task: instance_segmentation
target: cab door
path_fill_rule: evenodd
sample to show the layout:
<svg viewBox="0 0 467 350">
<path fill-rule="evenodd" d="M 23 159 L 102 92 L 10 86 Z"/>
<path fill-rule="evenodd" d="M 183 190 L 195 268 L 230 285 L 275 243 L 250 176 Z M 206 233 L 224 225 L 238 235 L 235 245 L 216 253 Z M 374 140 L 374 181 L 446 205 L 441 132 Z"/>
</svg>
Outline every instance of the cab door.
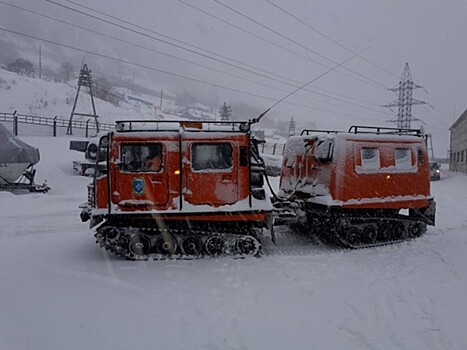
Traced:
<svg viewBox="0 0 467 350">
<path fill-rule="evenodd" d="M 187 159 L 184 163 L 184 170 L 185 178 L 183 192 L 184 199 L 189 203 L 195 205 L 210 205 L 217 206 L 236 203 L 239 199 L 238 166 L 236 159 L 238 159 L 238 151 L 233 143 L 226 141 L 203 141 L 189 141 L 185 143 Z"/>
<path fill-rule="evenodd" d="M 119 149 L 119 157 L 112 181 L 113 186 L 112 195 L 114 203 L 117 203 L 122 210 L 129 209 L 141 210 L 148 209 L 167 204 L 169 198 L 168 183 L 167 154 L 166 145 L 160 142 L 133 142 L 131 143 L 121 143 Z M 155 156 L 160 158 L 161 165 L 159 169 L 154 168 L 152 160 Z"/>
</svg>

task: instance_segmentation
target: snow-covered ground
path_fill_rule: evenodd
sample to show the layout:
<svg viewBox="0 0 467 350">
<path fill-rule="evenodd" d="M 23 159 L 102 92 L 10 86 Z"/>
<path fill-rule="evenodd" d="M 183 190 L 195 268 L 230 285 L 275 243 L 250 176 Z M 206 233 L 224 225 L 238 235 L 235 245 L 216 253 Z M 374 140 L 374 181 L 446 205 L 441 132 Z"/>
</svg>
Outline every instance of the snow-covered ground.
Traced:
<svg viewBox="0 0 467 350">
<path fill-rule="evenodd" d="M 109 256 L 96 245 L 85 224 L 80 222 L 78 205 L 86 201 L 86 185 L 90 179 L 72 175 L 71 163 L 78 155 L 68 149 L 69 138 L 23 137 L 25 141 L 40 148 L 42 161 L 37 165 L 37 180 L 47 179 L 52 189 L 48 194 L 15 195 L 0 191 L 0 349 L 289 349 L 466 349 L 467 293 L 467 214 L 464 206 L 467 201 L 467 176 L 444 172 L 442 180 L 432 183 L 432 191 L 437 201 L 437 227 L 429 227 L 426 236 L 403 244 L 353 251 L 321 247 L 305 237 L 295 237 L 283 227 L 280 231 L 278 245 L 274 246 L 264 237 L 266 256 L 237 260 L 230 258 L 211 258 L 189 261 L 130 262 Z"/>
</svg>

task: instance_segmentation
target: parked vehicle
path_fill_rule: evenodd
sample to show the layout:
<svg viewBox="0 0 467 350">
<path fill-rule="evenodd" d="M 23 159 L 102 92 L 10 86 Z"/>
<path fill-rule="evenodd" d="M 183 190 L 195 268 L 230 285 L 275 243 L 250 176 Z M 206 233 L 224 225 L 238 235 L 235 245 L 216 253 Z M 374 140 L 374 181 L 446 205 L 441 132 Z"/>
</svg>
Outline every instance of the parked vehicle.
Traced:
<svg viewBox="0 0 467 350">
<path fill-rule="evenodd" d="M 435 162 L 430 162 L 429 166 L 430 172 L 430 180 L 440 180 L 441 176 L 441 168 L 439 163 Z"/>
<path fill-rule="evenodd" d="M 106 162 L 104 161 L 96 163 L 97 150 L 100 138 L 96 137 L 89 140 L 74 140 L 70 141 L 69 149 L 84 153 L 84 159 L 78 160 L 74 160 L 72 163 L 72 167 L 75 174 L 83 176 L 93 176 L 95 172 L 96 166 L 102 170 L 106 167 Z"/>
</svg>

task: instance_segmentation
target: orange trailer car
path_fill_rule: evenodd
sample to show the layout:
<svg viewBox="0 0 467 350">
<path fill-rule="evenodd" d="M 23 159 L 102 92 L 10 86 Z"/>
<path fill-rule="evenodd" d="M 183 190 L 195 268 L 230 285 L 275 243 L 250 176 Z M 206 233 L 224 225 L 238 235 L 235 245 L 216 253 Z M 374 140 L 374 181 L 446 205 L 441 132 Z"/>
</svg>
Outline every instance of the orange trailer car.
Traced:
<svg viewBox="0 0 467 350">
<path fill-rule="evenodd" d="M 353 126 L 348 132 L 304 130 L 300 136 L 291 137 L 286 145 L 280 182 L 280 190 L 278 194 L 282 201 L 276 207 L 284 208 L 284 199 L 296 207 L 296 215 L 289 225 L 314 233 L 325 242 L 336 243 L 352 247 L 368 246 L 403 240 L 419 236 L 426 231 L 426 225 L 435 225 L 435 203 L 430 193 L 429 163 L 424 135 L 418 130 Z"/>
</svg>

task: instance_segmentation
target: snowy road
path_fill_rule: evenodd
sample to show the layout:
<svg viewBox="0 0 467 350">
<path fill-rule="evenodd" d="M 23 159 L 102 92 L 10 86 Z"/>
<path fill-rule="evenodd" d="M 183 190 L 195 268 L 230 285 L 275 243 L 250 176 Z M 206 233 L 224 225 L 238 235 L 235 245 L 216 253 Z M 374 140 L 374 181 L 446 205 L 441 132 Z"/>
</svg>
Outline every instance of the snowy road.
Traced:
<svg viewBox="0 0 467 350">
<path fill-rule="evenodd" d="M 429 227 L 427 235 L 416 240 L 396 245 L 353 251 L 333 249 L 319 246 L 307 238 L 290 236 L 284 228 L 279 233 L 279 246 L 265 242 L 266 255 L 258 259 L 208 259 L 189 261 L 128 262 L 108 256 L 96 245 L 85 224 L 80 222 L 78 205 L 85 201 L 88 179 L 71 175 L 71 160 L 77 155 L 67 150 L 68 139 L 30 138 L 24 140 L 41 148 L 42 160 L 38 167 L 38 179 L 47 178 L 52 190 L 48 195 L 15 195 L 0 192 L 0 349 L 187 349 L 466 349 L 467 296 L 467 214 L 464 206 L 467 201 L 467 175 L 448 174 L 440 181 L 431 183 L 437 203 L 437 227 Z"/>
</svg>

